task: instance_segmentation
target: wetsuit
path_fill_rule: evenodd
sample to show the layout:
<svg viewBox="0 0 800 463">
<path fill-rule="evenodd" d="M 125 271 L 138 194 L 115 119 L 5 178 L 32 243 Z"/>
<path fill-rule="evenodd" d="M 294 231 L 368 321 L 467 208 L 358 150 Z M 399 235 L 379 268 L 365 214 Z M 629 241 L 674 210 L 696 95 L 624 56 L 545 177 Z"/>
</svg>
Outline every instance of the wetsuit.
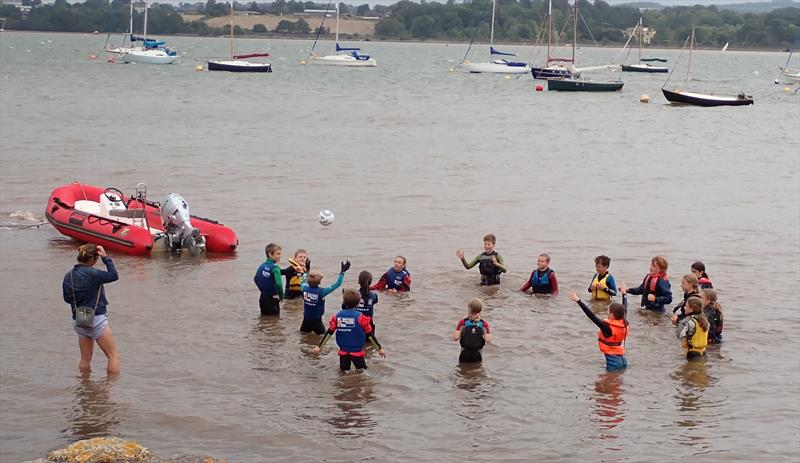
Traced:
<svg viewBox="0 0 800 463">
<path fill-rule="evenodd" d="M 628 293 L 635 295 L 642 295 L 640 306 L 650 310 L 656 310 L 661 311 L 665 310 L 665 305 L 670 304 L 672 300 L 671 286 L 667 275 L 663 274 L 647 274 L 643 281 L 638 287 L 628 289 Z M 655 301 L 649 301 L 647 297 L 650 294 L 654 294 L 656 298 Z"/>
<path fill-rule="evenodd" d="M 473 320 L 468 317 L 459 321 L 455 330 L 461 330 L 460 344 L 462 348 L 459 358 L 459 363 L 477 363 L 482 361 L 481 349 L 485 346 L 485 341 L 484 336 L 490 333 L 489 323 L 481 319 Z"/>
<path fill-rule="evenodd" d="M 618 293 L 614 277 L 609 272 L 605 272 L 603 275 L 595 274 L 591 283 L 595 283 L 597 283 L 596 287 L 593 289 L 591 284 L 588 289 L 588 292 L 592 294 L 592 300 L 609 300 Z"/>
<path fill-rule="evenodd" d="M 584 302 L 579 300 L 578 304 L 589 319 L 593 321 L 601 331 L 598 335 L 598 347 L 604 355 L 606 360 L 606 367 L 607 371 L 612 371 L 627 368 L 627 361 L 624 355 L 624 342 L 627 336 L 627 326 L 623 320 L 600 320 L 590 309 Z M 622 303 L 627 312 L 627 296 L 623 294 L 622 299 Z"/>
<path fill-rule="evenodd" d="M 294 299 L 302 296 L 302 272 L 298 272 L 292 265 L 290 265 L 281 271 L 282 275 L 286 277 L 286 286 L 284 295 L 284 299 Z M 310 260 L 307 260 L 305 266 L 306 272 L 310 272 L 311 270 Z"/>
<path fill-rule="evenodd" d="M 307 274 L 303 273 L 301 285 L 304 304 L 304 317 L 300 329 L 301 332 L 305 333 L 314 332 L 319 335 L 325 333 L 325 328 L 322 319 L 325 309 L 325 302 L 324 298 L 334 290 L 341 286 L 344 276 L 344 272 L 340 273 L 336 282 L 327 288 L 311 287 L 306 283 Z"/>
<path fill-rule="evenodd" d="M 254 281 L 260 292 L 259 304 L 262 315 L 280 315 L 280 299 L 283 294 L 282 278 L 281 269 L 274 260 L 268 258 L 257 270 Z"/>
<path fill-rule="evenodd" d="M 502 256 L 494 250 L 490 253 L 484 252 L 478 255 L 468 263 L 462 258 L 462 264 L 467 269 L 473 268 L 476 264 L 479 265 L 479 269 L 481 277 L 481 285 L 496 285 L 500 284 L 500 274 L 507 272 Z M 493 264 L 492 257 L 496 258 L 498 264 Z"/>
<path fill-rule="evenodd" d="M 705 355 L 705 349 L 708 343 L 709 330 L 704 330 L 695 315 L 689 315 L 679 322 L 676 328 L 676 337 L 682 341 L 682 345 L 686 350 L 686 356 L 688 361 Z"/>
<path fill-rule="evenodd" d="M 700 298 L 700 294 L 696 291 L 692 291 L 691 293 L 684 292 L 683 299 L 673 310 L 673 313 L 677 315 L 677 320 L 679 321 L 686 317 L 685 306 L 687 302 L 690 297 L 695 297 Z"/>
<path fill-rule="evenodd" d="M 715 344 L 722 343 L 723 319 L 722 312 L 710 305 L 706 305 L 703 310 L 709 322 L 708 339 L 708 344 Z"/>
<path fill-rule="evenodd" d="M 558 294 L 558 283 L 554 271 L 548 267 L 544 270 L 539 270 L 538 268 L 534 270 L 528 280 L 520 289 L 522 291 L 526 291 L 531 288 L 533 294 Z"/>
<path fill-rule="evenodd" d="M 378 282 L 369 287 L 370 290 L 377 290 L 392 289 L 398 292 L 410 291 L 411 280 L 409 271 L 404 268 L 399 272 L 394 269 L 394 267 L 390 267 L 381 277 Z"/>
<path fill-rule="evenodd" d="M 336 332 L 336 341 L 339 347 L 340 368 L 343 372 L 350 370 L 352 364 L 358 369 L 366 369 L 364 345 L 368 339 L 380 350 L 382 347 L 372 332 L 370 318 L 353 309 L 343 309 L 331 318 L 328 329 L 319 344 L 320 350 Z"/>
</svg>

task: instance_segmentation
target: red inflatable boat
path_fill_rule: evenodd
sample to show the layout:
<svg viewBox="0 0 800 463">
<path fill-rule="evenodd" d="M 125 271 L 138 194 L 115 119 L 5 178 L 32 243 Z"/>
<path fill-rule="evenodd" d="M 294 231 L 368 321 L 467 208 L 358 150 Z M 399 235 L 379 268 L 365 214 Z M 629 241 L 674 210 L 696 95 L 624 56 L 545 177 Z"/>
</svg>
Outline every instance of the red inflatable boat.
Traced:
<svg viewBox="0 0 800 463">
<path fill-rule="evenodd" d="M 151 252 L 157 240 L 169 241 L 172 237 L 164 231 L 168 226 L 162 216 L 161 204 L 146 200 L 146 187 L 142 188 L 138 186 L 134 196 L 127 196 L 114 188 L 104 188 L 76 183 L 55 188 L 51 193 L 45 213 L 47 220 L 61 233 L 77 240 L 101 245 L 110 250 L 135 255 L 145 255 Z M 186 212 L 186 216 L 189 220 L 188 228 L 193 229 L 196 237 L 199 230 L 199 240 L 204 242 L 204 249 L 209 252 L 220 253 L 234 253 L 238 245 L 238 240 L 234 231 L 216 221 L 200 217 L 188 215 L 188 207 L 180 196 L 170 194 L 178 198 Z M 174 214 L 167 218 L 175 218 Z"/>
</svg>

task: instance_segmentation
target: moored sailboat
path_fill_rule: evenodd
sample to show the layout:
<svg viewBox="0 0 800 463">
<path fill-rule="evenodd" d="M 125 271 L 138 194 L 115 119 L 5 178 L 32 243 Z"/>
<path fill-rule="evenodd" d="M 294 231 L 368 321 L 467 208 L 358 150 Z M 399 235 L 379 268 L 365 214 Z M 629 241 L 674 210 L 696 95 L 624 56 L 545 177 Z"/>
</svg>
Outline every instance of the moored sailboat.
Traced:
<svg viewBox="0 0 800 463">
<path fill-rule="evenodd" d="M 272 72 L 272 67 L 270 63 L 262 62 L 251 62 L 246 60 L 250 58 L 267 57 L 269 53 L 254 53 L 238 55 L 234 54 L 234 7 L 233 0 L 231 0 L 230 5 L 231 12 L 230 25 L 230 52 L 231 58 L 228 60 L 223 59 L 213 60 L 207 60 L 207 66 L 209 71 L 246 72 L 256 72 L 267 73 Z"/>
<path fill-rule="evenodd" d="M 121 61 L 125 63 L 156 64 L 171 64 L 177 61 L 179 57 L 176 51 L 166 47 L 164 41 L 152 40 L 147 38 L 147 22 L 149 5 L 144 1 L 144 23 L 142 36 L 130 35 L 130 41 L 131 45 L 138 41 L 142 42 L 142 46 L 123 47 L 106 51 L 119 54 Z M 131 13 L 131 32 L 132 30 L 132 11 Z"/>
<path fill-rule="evenodd" d="M 353 67 L 377 67 L 377 61 L 369 55 L 359 54 L 360 48 L 354 47 L 343 47 L 339 45 L 339 17 L 340 13 L 339 4 L 337 1 L 336 6 L 336 18 L 335 45 L 332 54 L 322 56 L 315 54 L 313 48 L 309 57 L 311 63 L 322 65 Z M 321 30 L 321 24 L 317 35 Z M 348 53 L 340 53 L 342 52 L 350 52 Z"/>
<path fill-rule="evenodd" d="M 490 44 L 489 48 L 490 54 L 490 61 L 473 63 L 466 60 L 466 55 L 464 60 L 456 67 L 460 70 L 471 73 L 519 74 L 526 74 L 531 70 L 527 63 L 508 60 L 504 58 L 494 59 L 495 56 L 516 56 L 516 54 L 504 52 L 495 49 L 493 45 L 495 24 L 496 4 L 496 0 L 493 0 L 492 7 L 492 17 L 490 33 Z"/>
<path fill-rule="evenodd" d="M 531 66 L 531 72 L 534 79 L 565 78 L 579 77 L 580 73 L 575 67 L 575 49 L 576 45 L 574 39 L 572 45 L 572 53 L 571 58 L 565 58 L 555 57 L 551 54 L 553 49 L 552 42 L 552 0 L 548 0 L 547 27 L 547 59 L 544 67 L 539 67 Z M 574 27 L 577 27 L 577 0 L 573 8 Z"/>
<path fill-rule="evenodd" d="M 638 49 L 638 64 L 625 64 L 621 65 L 621 70 L 624 72 L 660 73 L 666 73 L 670 70 L 664 66 L 654 66 L 646 62 L 642 58 L 642 51 L 644 35 L 643 21 L 641 16 L 632 36 L 638 31 L 639 38 Z"/>
</svg>

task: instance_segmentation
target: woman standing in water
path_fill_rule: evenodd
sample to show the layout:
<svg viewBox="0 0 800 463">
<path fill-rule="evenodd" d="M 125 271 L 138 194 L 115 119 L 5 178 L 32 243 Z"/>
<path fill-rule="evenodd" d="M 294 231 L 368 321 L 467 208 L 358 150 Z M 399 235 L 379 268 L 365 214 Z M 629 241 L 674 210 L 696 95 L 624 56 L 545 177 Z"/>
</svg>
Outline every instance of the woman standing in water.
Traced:
<svg viewBox="0 0 800 463">
<path fill-rule="evenodd" d="M 113 262 L 111 258 L 107 256 L 103 247 L 92 244 L 85 244 L 79 248 L 78 262 L 71 271 L 65 274 L 62 286 L 64 301 L 71 305 L 73 327 L 79 338 L 80 357 L 79 369 L 83 372 L 90 371 L 94 345 L 96 341 L 108 358 L 107 373 L 111 375 L 118 374 L 120 370 L 120 359 L 110 327 L 108 326 L 107 305 L 103 284 L 118 280 L 118 275 Z M 95 312 L 91 326 L 79 326 L 76 322 L 76 307 L 95 307 Z M 99 257 L 106 266 L 106 271 L 94 268 Z"/>
</svg>

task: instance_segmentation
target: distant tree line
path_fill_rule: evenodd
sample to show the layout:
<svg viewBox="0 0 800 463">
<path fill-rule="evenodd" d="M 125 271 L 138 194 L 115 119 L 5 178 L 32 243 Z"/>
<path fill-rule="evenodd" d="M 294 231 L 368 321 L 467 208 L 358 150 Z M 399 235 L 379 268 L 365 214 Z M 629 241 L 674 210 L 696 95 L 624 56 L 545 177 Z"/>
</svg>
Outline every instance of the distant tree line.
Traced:
<svg viewBox="0 0 800 463">
<path fill-rule="evenodd" d="M 749 47 L 797 46 L 800 41 L 800 8 L 787 7 L 760 14 L 741 14 L 711 6 L 674 7 L 640 12 L 638 8 L 623 5 L 612 6 L 602 0 L 591 3 L 586 0 L 579 0 L 578 36 L 581 42 L 620 43 L 628 39 L 622 31 L 635 25 L 642 14 L 645 26 L 657 31 L 652 43 L 656 45 L 681 45 L 694 26 L 699 44 L 723 46 L 727 41 L 736 46 Z M 377 23 L 375 33 L 377 37 L 406 39 L 489 40 L 492 4 L 491 0 L 467 0 L 463 3 L 456 3 L 452 0 L 443 3 L 425 2 L 417 3 L 403 0 L 389 7 L 391 13 Z M 497 0 L 495 38 L 500 40 L 533 42 L 543 36 L 548 5 L 546 0 Z M 565 31 L 564 26 L 573 5 L 566 0 L 553 0 L 554 35 L 564 30 L 569 36 L 566 40 L 571 41 L 571 25 Z"/>
<path fill-rule="evenodd" d="M 658 31 L 652 41 L 654 45 L 681 45 L 694 26 L 700 46 L 721 46 L 727 42 L 736 47 L 795 47 L 800 45 L 800 9 L 789 7 L 758 14 L 720 10 L 713 6 L 672 7 L 659 10 L 647 10 L 642 13 L 636 8 L 624 5 L 612 6 L 602 0 L 590 3 L 586 0 L 578 0 L 580 14 L 578 25 L 580 42 L 609 44 L 625 42 L 626 38 L 622 31 L 635 25 L 643 13 L 644 25 Z M 389 7 L 377 5 L 372 10 L 367 3 L 356 6 L 339 3 L 342 14 L 384 16 L 376 25 L 375 34 L 378 38 L 398 39 L 489 40 L 492 0 L 465 0 L 464 4 L 449 0 L 445 3 L 424 2 L 420 3 L 403 0 Z M 84 32 L 124 32 L 128 26 L 129 3 L 125 0 L 87 0 L 83 3 L 69 3 L 65 0 L 57 0 L 52 4 L 41 4 L 41 0 L 22 0 L 35 7 L 26 15 L 14 6 L 0 3 L 0 17 L 7 17 L 5 29 Z M 202 20 L 184 21 L 179 12 L 193 12 L 206 18 L 230 15 L 230 6 L 226 1 L 208 0 L 204 3 L 182 3 L 177 7 L 167 4 L 152 3 L 148 15 L 148 30 L 155 34 L 174 34 L 217 35 L 228 33 L 228 26 L 215 29 Z M 497 0 L 495 40 L 531 43 L 543 38 L 547 5 L 546 0 Z M 281 15 L 297 13 L 307 9 L 335 9 L 335 4 L 310 2 L 278 0 L 271 3 L 234 3 L 234 9 Z M 252 31 L 243 31 L 238 25 L 235 32 L 298 34 L 316 33 L 304 19 L 294 20 L 281 20 L 275 30 L 270 31 L 262 24 L 257 24 Z M 564 27 L 571 10 L 569 0 L 553 0 L 554 32 L 566 31 L 567 37 L 561 41 L 571 41 L 571 29 Z M 135 12 L 135 24 L 142 25 L 143 13 Z M 323 28 L 323 33 L 328 33 L 330 28 Z"/>
</svg>

